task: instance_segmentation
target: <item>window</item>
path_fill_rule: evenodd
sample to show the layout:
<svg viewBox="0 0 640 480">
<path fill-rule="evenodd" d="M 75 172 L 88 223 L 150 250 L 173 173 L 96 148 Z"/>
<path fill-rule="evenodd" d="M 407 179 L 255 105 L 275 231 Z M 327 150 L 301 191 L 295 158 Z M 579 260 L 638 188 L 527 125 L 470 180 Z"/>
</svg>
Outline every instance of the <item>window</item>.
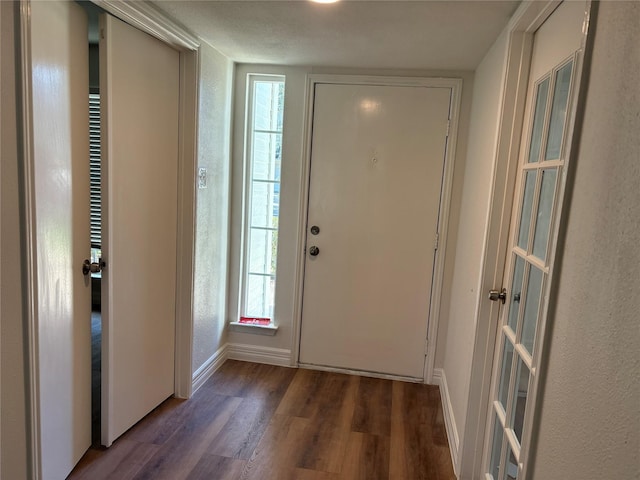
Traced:
<svg viewBox="0 0 640 480">
<path fill-rule="evenodd" d="M 277 253 L 283 122 L 284 92 L 285 83 L 284 77 L 249 74 L 247 83 L 245 173 L 244 243 L 243 248 L 243 273 L 241 277 L 241 301 L 240 312 L 241 317 L 266 318 L 273 323 L 276 276 Z"/>
<path fill-rule="evenodd" d="M 101 255 L 101 149 L 100 124 L 101 120 L 100 109 L 100 95 L 97 93 L 89 93 L 89 113 L 90 167 L 90 224 L 91 262 L 99 262 Z"/>
</svg>

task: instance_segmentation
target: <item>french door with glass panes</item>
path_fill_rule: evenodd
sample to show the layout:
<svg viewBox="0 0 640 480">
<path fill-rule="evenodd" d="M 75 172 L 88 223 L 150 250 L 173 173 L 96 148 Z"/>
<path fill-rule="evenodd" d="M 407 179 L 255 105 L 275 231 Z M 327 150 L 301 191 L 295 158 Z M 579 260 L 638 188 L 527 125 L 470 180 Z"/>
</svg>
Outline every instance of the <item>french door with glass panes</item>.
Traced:
<svg viewBox="0 0 640 480">
<path fill-rule="evenodd" d="M 556 235 L 555 219 L 563 192 L 563 179 L 569 146 L 566 140 L 573 94 L 577 53 L 573 53 L 552 67 L 541 72 L 532 67 L 534 82 L 528 102 L 529 121 L 520 156 L 509 252 L 504 294 L 499 298 L 504 302 L 497 334 L 487 438 L 483 465 L 486 480 L 514 480 L 522 476 L 529 445 L 533 406 L 535 396 L 545 322 L 550 271 Z"/>
</svg>

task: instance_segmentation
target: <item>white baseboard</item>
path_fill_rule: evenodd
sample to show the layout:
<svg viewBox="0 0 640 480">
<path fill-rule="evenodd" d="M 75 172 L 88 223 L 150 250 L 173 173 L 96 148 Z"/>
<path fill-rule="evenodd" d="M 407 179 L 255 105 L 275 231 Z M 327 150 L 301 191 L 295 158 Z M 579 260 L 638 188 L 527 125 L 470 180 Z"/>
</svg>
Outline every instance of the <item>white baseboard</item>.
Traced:
<svg viewBox="0 0 640 480">
<path fill-rule="evenodd" d="M 192 394 L 196 392 L 223 364 L 228 357 L 228 344 L 226 344 L 221 347 L 193 374 L 192 383 Z"/>
<path fill-rule="evenodd" d="M 448 441 L 454 470 L 455 475 L 458 479 L 460 466 L 459 449 L 459 439 L 457 431 L 456 424 L 445 374 L 444 369 L 436 368 L 433 374 L 433 382 L 439 386 L 444 417 Z"/>
<path fill-rule="evenodd" d="M 291 366 L 291 350 L 243 344 L 233 344 L 231 343 L 227 345 L 227 356 L 229 359 L 268 364 L 289 367 Z"/>
</svg>

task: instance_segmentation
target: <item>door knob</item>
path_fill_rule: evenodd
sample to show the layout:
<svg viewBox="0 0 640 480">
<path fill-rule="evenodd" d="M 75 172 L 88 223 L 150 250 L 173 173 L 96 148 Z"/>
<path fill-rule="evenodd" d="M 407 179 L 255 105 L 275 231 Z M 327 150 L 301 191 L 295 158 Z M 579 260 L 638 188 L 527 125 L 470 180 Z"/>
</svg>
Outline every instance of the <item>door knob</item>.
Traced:
<svg viewBox="0 0 640 480">
<path fill-rule="evenodd" d="M 502 288 L 502 290 L 501 291 L 495 290 L 490 290 L 488 298 L 492 301 L 501 301 L 503 305 L 504 303 L 505 305 L 506 297 L 506 288 Z"/>
<path fill-rule="evenodd" d="M 99 262 L 95 262 L 91 263 L 89 259 L 85 259 L 82 266 L 82 271 L 85 276 L 89 275 L 91 273 L 97 273 L 102 271 L 106 264 L 101 258 Z"/>
<path fill-rule="evenodd" d="M 320 250 L 319 249 L 317 246 L 311 246 L 309 249 L 309 254 L 314 257 L 318 255 Z"/>
</svg>

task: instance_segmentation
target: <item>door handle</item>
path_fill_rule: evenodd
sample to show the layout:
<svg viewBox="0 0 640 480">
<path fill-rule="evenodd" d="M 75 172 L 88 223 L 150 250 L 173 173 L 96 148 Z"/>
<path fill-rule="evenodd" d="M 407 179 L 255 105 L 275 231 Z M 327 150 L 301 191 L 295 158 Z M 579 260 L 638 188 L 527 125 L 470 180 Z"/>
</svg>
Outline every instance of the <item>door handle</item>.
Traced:
<svg viewBox="0 0 640 480">
<path fill-rule="evenodd" d="M 495 290 L 490 290 L 488 298 L 492 301 L 501 301 L 504 305 L 506 301 L 506 292 L 507 294 L 506 288 L 502 288 L 502 290 L 501 291 Z"/>
<path fill-rule="evenodd" d="M 309 254 L 314 257 L 318 255 L 320 251 L 318 247 L 316 246 L 311 246 L 309 249 Z"/>
<path fill-rule="evenodd" d="M 91 273 L 97 273 L 102 271 L 106 266 L 106 264 L 101 258 L 99 262 L 95 262 L 91 263 L 89 259 L 85 259 L 82 266 L 82 271 L 83 275 L 87 276 Z"/>
</svg>

